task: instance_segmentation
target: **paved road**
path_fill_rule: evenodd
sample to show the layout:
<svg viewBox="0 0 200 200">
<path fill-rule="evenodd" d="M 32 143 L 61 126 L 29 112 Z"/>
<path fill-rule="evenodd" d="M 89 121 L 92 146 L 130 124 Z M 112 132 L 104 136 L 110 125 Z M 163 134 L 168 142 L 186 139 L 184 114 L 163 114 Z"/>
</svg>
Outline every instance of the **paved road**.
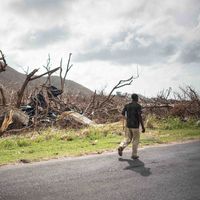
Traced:
<svg viewBox="0 0 200 200">
<path fill-rule="evenodd" d="M 0 168 L 0 200 L 90 200 L 200 200 L 200 142 L 189 143 L 173 145 L 161 147 L 153 147 L 139 150 L 140 160 L 134 162 L 130 158 L 130 151 L 126 151 L 120 160 L 116 153 L 108 153 L 103 155 L 99 155 L 76 158 L 71 158 L 31 164 L 25 164 L 13 166 L 4 166 Z"/>
</svg>

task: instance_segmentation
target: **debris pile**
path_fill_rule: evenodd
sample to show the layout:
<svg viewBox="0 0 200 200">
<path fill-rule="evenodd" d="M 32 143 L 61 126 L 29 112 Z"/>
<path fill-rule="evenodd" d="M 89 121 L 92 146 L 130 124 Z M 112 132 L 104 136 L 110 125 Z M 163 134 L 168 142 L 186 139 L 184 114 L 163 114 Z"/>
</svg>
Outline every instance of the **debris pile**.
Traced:
<svg viewBox="0 0 200 200">
<path fill-rule="evenodd" d="M 123 95 L 117 92 L 117 95 L 113 95 L 114 91 L 120 88 L 131 84 L 138 76 L 134 77 L 132 76 L 128 79 L 119 81 L 112 89 L 108 95 L 106 95 L 102 92 L 98 94 L 94 92 L 93 96 L 71 95 L 64 93 L 65 81 L 67 75 L 72 66 L 70 64 L 71 54 L 70 52 L 66 69 L 63 74 L 62 58 L 60 63 L 60 67 L 50 70 L 50 57 L 48 58 L 46 66 L 43 67 L 48 71 L 40 75 L 35 75 L 39 69 L 35 69 L 31 72 L 26 74 L 26 77 L 21 87 L 16 94 L 16 100 L 8 103 L 5 94 L 5 90 L 4 86 L 0 86 L 0 135 L 7 131 L 20 131 L 26 128 L 38 128 L 50 126 L 56 126 L 62 128 L 80 128 L 84 126 L 90 126 L 96 123 L 100 124 L 110 122 L 118 122 L 121 118 L 121 112 L 125 104 L 131 101 L 130 94 Z M 140 103 L 143 108 L 143 115 L 153 114 L 160 118 L 166 117 L 171 115 L 179 117 L 184 120 L 191 116 L 197 119 L 200 119 L 200 98 L 198 94 L 195 90 L 188 86 L 185 89 L 181 88 L 181 94 L 175 93 L 173 98 L 169 99 L 172 89 L 170 88 L 159 93 L 156 98 L 147 98 L 140 96 Z M 46 82 L 28 93 L 28 96 L 25 96 L 25 92 L 30 81 L 38 79 L 46 75 Z M 60 89 L 51 84 L 51 75 L 60 69 Z M 6 70 L 7 63 L 2 52 L 0 50 L 0 73 Z"/>
</svg>

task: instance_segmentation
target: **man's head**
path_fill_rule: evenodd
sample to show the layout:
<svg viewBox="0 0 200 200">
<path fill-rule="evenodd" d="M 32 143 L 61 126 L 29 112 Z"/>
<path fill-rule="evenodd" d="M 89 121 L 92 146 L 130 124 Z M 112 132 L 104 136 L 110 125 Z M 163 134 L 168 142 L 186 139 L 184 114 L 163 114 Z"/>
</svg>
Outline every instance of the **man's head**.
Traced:
<svg viewBox="0 0 200 200">
<path fill-rule="evenodd" d="M 132 94 L 131 97 L 133 101 L 138 102 L 138 95 L 136 94 Z"/>
</svg>

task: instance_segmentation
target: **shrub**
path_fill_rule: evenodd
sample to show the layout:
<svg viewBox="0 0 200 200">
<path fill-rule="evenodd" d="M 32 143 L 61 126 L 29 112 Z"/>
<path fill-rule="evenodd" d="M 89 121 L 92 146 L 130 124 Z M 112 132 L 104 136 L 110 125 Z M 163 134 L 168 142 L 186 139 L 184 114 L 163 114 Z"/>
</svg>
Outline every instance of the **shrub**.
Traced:
<svg viewBox="0 0 200 200">
<path fill-rule="evenodd" d="M 87 138 L 91 139 L 89 140 L 94 140 L 98 139 L 102 137 L 102 135 L 101 131 L 97 128 L 90 128 L 89 133 L 87 136 Z"/>
<path fill-rule="evenodd" d="M 178 129 L 193 128 L 198 127 L 197 122 L 195 119 L 191 118 L 189 118 L 183 121 L 181 118 L 177 117 L 171 117 L 171 116 L 161 119 L 156 118 L 156 116 L 152 115 L 148 115 L 146 122 L 146 127 L 152 129 L 157 128 L 167 130 Z"/>
<path fill-rule="evenodd" d="M 166 118 L 161 120 L 160 128 L 163 129 L 167 130 L 178 129 L 190 128 L 194 128 L 195 126 L 195 120 L 193 119 L 192 118 L 185 121 L 184 121 L 177 117 L 168 117 Z"/>
<path fill-rule="evenodd" d="M 158 120 L 155 115 L 148 115 L 146 119 L 145 125 L 147 129 L 148 128 L 153 129 L 158 127 Z"/>
<path fill-rule="evenodd" d="M 0 148 L 5 149 L 14 149 L 16 146 L 16 142 L 12 140 L 6 139 L 7 140 L 3 140 L 0 144 Z"/>
<path fill-rule="evenodd" d="M 18 141 L 17 139 L 17 145 L 20 147 L 24 147 L 32 145 L 31 144 L 31 142 L 26 139 L 19 139 Z"/>
</svg>

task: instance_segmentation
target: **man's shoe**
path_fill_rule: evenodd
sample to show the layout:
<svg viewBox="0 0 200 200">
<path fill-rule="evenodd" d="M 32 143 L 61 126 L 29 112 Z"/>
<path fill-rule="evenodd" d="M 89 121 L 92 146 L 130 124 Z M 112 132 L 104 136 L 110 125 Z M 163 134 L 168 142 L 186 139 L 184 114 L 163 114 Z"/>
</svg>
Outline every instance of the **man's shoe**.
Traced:
<svg viewBox="0 0 200 200">
<path fill-rule="evenodd" d="M 134 160 L 139 158 L 139 156 L 131 156 L 132 160 L 133 158 Z"/>
<path fill-rule="evenodd" d="M 122 156 L 123 149 L 124 148 L 120 147 L 119 146 L 118 151 L 119 156 Z"/>
</svg>

